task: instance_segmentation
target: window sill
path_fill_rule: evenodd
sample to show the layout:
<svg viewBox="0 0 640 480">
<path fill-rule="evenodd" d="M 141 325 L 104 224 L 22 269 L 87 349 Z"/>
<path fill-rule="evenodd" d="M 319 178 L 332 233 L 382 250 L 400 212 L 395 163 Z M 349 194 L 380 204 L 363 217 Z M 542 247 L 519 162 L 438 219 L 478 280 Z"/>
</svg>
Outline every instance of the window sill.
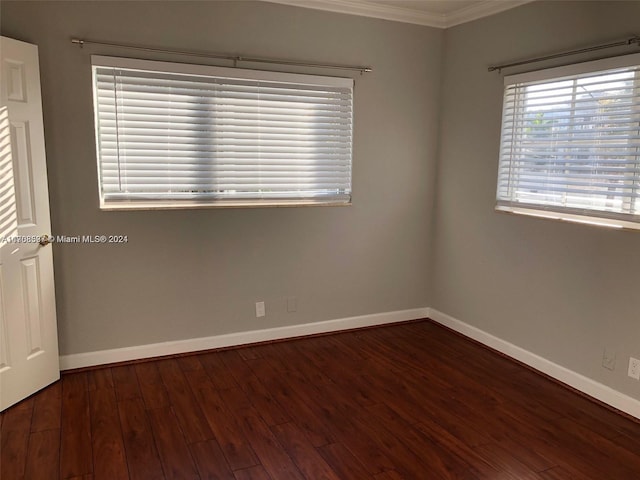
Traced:
<svg viewBox="0 0 640 480">
<path fill-rule="evenodd" d="M 156 202 L 128 201 L 112 202 L 100 205 L 100 209 L 104 211 L 122 211 L 145 210 L 181 210 L 204 209 L 219 209 L 232 208 L 236 209 L 261 208 L 323 207 L 352 206 L 351 200 L 345 201 L 328 200 L 324 201 L 313 200 L 305 201 L 300 200 L 284 201 L 283 200 L 270 202 L 262 201 L 247 201 L 243 202 L 231 201 L 222 201 L 214 203 L 198 202 Z"/>
<path fill-rule="evenodd" d="M 529 216 L 539 218 L 562 221 L 564 222 L 575 223 L 597 227 L 621 230 L 632 230 L 636 231 L 640 230 L 640 224 L 633 222 L 616 219 L 586 216 L 587 215 L 579 215 L 568 213 L 543 210 L 539 210 L 531 208 L 508 206 L 502 206 L 498 205 L 494 209 L 500 213 L 504 213 Z"/>
</svg>

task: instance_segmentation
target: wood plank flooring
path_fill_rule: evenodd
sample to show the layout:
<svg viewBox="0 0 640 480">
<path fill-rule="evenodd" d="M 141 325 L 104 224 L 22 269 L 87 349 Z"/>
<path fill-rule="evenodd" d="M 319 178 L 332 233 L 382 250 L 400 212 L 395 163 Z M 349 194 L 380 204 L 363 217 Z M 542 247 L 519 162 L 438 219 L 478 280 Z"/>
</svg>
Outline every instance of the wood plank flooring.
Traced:
<svg viewBox="0 0 640 480">
<path fill-rule="evenodd" d="M 632 480 L 640 478 L 640 424 L 613 412 L 426 319 L 422 321 L 290 341 L 64 374 L 61 380 L 1 414 L 0 475 L 1 480 L 36 479 L 165 479 L 306 480 L 329 479 L 354 480 L 435 479 L 493 480 L 528 479 Z"/>
</svg>

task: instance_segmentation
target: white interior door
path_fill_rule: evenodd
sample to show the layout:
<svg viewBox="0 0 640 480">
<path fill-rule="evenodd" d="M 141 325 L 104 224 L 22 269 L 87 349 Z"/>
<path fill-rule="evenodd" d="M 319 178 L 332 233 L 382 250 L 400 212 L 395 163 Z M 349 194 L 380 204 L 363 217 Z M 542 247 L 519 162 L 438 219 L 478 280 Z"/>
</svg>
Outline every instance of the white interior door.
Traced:
<svg viewBox="0 0 640 480">
<path fill-rule="evenodd" d="M 59 379 L 59 367 L 52 254 L 52 245 L 41 246 L 38 241 L 41 235 L 50 233 L 50 221 L 38 54 L 37 46 L 4 37 L 0 38 L 0 278 L 0 411 Z"/>
</svg>

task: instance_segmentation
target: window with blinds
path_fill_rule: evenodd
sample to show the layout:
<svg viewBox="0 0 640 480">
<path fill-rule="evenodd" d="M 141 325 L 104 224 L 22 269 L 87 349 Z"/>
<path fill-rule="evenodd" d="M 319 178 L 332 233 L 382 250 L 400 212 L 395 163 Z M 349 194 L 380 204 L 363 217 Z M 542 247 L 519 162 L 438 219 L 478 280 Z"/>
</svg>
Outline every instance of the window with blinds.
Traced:
<svg viewBox="0 0 640 480">
<path fill-rule="evenodd" d="M 102 208 L 169 208 L 176 207 L 308 204 L 347 204 L 351 199 L 352 132 L 353 114 L 353 79 L 270 72 L 93 56 L 93 80 L 100 198 Z"/>
<path fill-rule="evenodd" d="M 622 228 L 640 228 L 640 54 L 630 55 L 506 77 L 505 86 L 497 193 L 497 209 Z"/>
</svg>

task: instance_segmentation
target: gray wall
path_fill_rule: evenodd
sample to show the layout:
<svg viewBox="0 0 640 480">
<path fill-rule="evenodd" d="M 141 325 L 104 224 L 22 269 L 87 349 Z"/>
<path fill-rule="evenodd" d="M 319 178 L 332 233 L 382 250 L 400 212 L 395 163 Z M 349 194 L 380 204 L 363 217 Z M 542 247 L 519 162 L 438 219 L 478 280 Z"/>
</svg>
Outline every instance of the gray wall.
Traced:
<svg viewBox="0 0 640 480">
<path fill-rule="evenodd" d="M 629 355 L 640 358 L 640 232 L 621 231 L 494 212 L 502 97 L 502 76 L 485 70 L 488 65 L 616 40 L 640 31 L 640 2 L 535 2 L 498 15 L 447 30 L 445 35 L 441 153 L 438 170 L 437 216 L 435 234 L 433 307 L 568 368 L 640 399 L 640 383 L 626 376 Z M 616 370 L 612 372 L 600 367 L 605 346 L 618 351 Z"/>
<path fill-rule="evenodd" d="M 259 2 L 2 2 L 2 34 L 39 45 L 52 217 L 54 234 L 126 234 L 130 243 L 120 246 L 54 245 L 60 353 L 68 354 L 428 306 L 430 251 L 441 59 L 443 31 L 422 27 Z M 72 46 L 68 40 L 73 36 L 178 49 L 251 54 L 322 62 L 373 65 L 374 73 L 356 77 L 353 207 L 329 207 L 120 212 L 99 211 L 93 125 L 90 65 L 90 53 L 185 61 L 168 55 L 151 55 L 116 49 Z M 266 301 L 267 318 L 255 319 L 254 302 Z M 286 313 L 286 296 L 298 297 L 298 313 Z M 335 71 L 305 71 L 309 73 L 336 75 Z"/>
<path fill-rule="evenodd" d="M 109 233 L 128 234 L 130 243 L 122 246 L 54 245 L 61 354 L 67 354 L 287 325 L 430 305 L 457 318 L 634 397 L 640 398 L 640 384 L 625 377 L 629 354 L 640 358 L 640 234 L 496 213 L 494 207 L 502 94 L 502 76 L 485 72 L 487 65 L 620 38 L 640 31 L 640 2 L 538 2 L 444 31 L 424 27 L 264 3 L 244 2 L 2 2 L 2 34 L 40 45 L 53 232 L 67 235 Z M 109 212 L 99 211 L 91 107 L 90 54 L 137 55 L 127 50 L 88 47 L 81 51 L 68 43 L 71 35 L 172 48 L 233 52 L 331 62 L 374 65 L 374 73 L 356 77 L 356 116 L 353 207 L 315 208 Z M 604 347 L 618 351 L 617 368 L 613 373 L 600 367 Z M 254 301 L 266 300 L 267 318 L 259 320 L 254 317 Z M 298 313 L 286 313 L 286 296 L 298 297 Z M 167 55 L 143 55 L 146 59 L 181 60 Z M 438 144 L 437 195 L 434 190 Z"/>
</svg>

